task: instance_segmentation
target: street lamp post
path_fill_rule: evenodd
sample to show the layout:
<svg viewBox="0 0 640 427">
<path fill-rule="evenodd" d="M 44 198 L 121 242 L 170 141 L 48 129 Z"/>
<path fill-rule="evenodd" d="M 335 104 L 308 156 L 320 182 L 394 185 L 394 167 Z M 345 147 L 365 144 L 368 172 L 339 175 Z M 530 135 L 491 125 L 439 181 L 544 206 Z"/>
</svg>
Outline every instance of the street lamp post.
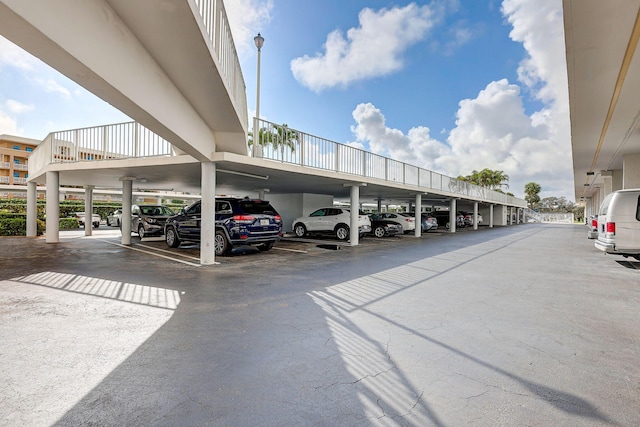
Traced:
<svg viewBox="0 0 640 427">
<path fill-rule="evenodd" d="M 261 53 L 261 49 L 264 44 L 264 36 L 263 38 L 259 32 L 258 34 L 254 39 L 255 45 L 258 51 L 257 60 L 257 84 L 256 107 L 256 118 L 254 121 L 253 131 L 254 153 L 255 154 L 261 151 L 259 147 L 259 137 L 260 139 L 259 130 L 260 108 L 260 79 Z"/>
</svg>

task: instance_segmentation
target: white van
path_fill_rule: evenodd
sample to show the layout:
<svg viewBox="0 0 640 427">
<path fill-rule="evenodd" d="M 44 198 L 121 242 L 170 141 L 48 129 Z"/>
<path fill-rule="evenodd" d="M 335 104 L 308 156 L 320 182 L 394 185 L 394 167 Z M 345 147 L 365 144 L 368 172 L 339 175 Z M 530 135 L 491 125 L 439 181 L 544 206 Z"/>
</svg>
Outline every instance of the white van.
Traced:
<svg viewBox="0 0 640 427">
<path fill-rule="evenodd" d="M 611 193 L 603 200 L 598 213 L 598 236 L 594 246 L 606 253 L 633 257 L 640 260 L 640 189 L 626 189 Z"/>
</svg>

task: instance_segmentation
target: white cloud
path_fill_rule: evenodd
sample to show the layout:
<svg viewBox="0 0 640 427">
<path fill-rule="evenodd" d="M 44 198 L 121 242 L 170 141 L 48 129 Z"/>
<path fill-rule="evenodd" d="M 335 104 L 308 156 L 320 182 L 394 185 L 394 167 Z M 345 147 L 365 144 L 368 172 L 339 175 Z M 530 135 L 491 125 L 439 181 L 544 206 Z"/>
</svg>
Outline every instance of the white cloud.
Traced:
<svg viewBox="0 0 640 427">
<path fill-rule="evenodd" d="M 460 101 L 456 117 L 456 126 L 449 134 L 445 143 L 431 137 L 429 128 L 423 127 L 412 128 L 405 134 L 400 130 L 387 128 L 382 112 L 370 104 L 359 104 L 352 115 L 357 124 L 352 129 L 359 144 L 367 143 L 373 152 L 452 176 L 465 175 L 484 168 L 504 171 L 509 177 L 510 191 L 522 197 L 524 185 L 532 180 L 542 186 L 542 196 L 563 196 L 574 199 L 566 72 L 564 57 L 563 25 L 560 0 L 545 0 L 531 5 L 529 0 L 504 0 L 503 12 L 513 27 L 511 34 L 514 41 L 523 42 L 528 54 L 519 67 L 520 82 L 531 95 L 543 102 L 543 108 L 527 116 L 523 103 L 521 87 L 504 79 L 489 83 L 475 98 Z"/>
<path fill-rule="evenodd" d="M 32 56 L 8 40 L 1 36 L 0 37 L 0 69 L 4 66 L 10 66 L 25 70 L 31 70 L 35 68 L 39 62 Z"/>
<path fill-rule="evenodd" d="M 294 76 L 300 83 L 317 92 L 330 87 L 346 87 L 352 82 L 389 74 L 403 68 L 403 53 L 411 46 L 424 39 L 427 33 L 441 17 L 442 9 L 431 6 L 420 6 L 412 3 L 404 7 L 385 8 L 377 11 L 365 7 L 359 14 L 360 27 L 348 29 L 346 39 L 338 29 L 328 35 L 324 48 L 324 53 L 318 53 L 315 57 L 306 56 L 292 60 L 290 65 Z"/>
<path fill-rule="evenodd" d="M 270 0 L 236 0 L 229 2 L 225 2 L 225 7 L 233 36 L 236 49 L 240 57 L 243 57 L 250 53 L 255 52 L 256 48 L 253 39 L 261 29 L 262 25 L 270 21 L 270 15 L 274 3 Z"/>
<path fill-rule="evenodd" d="M 27 105 L 15 100 L 10 99 L 6 101 L 6 106 L 10 112 L 12 112 L 18 114 L 34 110 L 36 108 L 32 105 Z"/>
<path fill-rule="evenodd" d="M 42 87 L 46 92 L 51 93 L 56 93 L 60 95 L 66 99 L 71 99 L 71 93 L 69 90 L 53 79 L 48 79 L 36 78 L 32 80 L 38 85 Z"/>
<path fill-rule="evenodd" d="M 17 121 L 12 117 L 8 115 L 1 110 L 0 111 L 0 134 L 19 135 L 20 133 L 17 126 Z"/>
</svg>

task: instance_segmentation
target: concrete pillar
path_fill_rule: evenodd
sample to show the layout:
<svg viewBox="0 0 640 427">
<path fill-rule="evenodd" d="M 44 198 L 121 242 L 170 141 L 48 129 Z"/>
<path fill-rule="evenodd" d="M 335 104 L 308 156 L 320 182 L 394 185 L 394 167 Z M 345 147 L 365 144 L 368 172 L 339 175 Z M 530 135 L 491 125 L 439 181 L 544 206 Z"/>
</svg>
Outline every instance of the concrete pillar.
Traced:
<svg viewBox="0 0 640 427">
<path fill-rule="evenodd" d="M 158 196 L 156 202 L 159 205 L 163 204 L 162 203 L 162 196 Z"/>
<path fill-rule="evenodd" d="M 451 199 L 450 204 L 450 214 L 449 216 L 450 232 L 455 233 L 456 231 L 457 206 L 457 202 L 456 199 Z"/>
<path fill-rule="evenodd" d="M 478 202 L 474 202 L 473 209 L 474 218 L 473 225 L 473 229 L 476 230 L 478 229 Z"/>
<path fill-rule="evenodd" d="M 379 197 L 378 199 L 377 197 L 377 211 L 378 213 L 381 212 L 382 204 L 381 205 L 382 200 L 383 199 Z"/>
<path fill-rule="evenodd" d="M 215 205 L 216 183 L 216 163 L 206 161 L 201 163 L 201 232 L 200 255 L 200 263 L 203 265 L 211 265 L 215 263 Z"/>
<path fill-rule="evenodd" d="M 259 189 L 258 192 L 258 198 L 261 200 L 266 200 L 265 197 L 266 197 L 266 193 L 270 192 L 270 189 L 265 188 L 263 189 Z"/>
<path fill-rule="evenodd" d="M 355 246 L 359 244 L 358 216 L 359 214 L 358 210 L 359 202 L 359 185 L 351 185 L 350 194 L 350 207 L 351 205 L 350 214 L 350 245 Z"/>
<path fill-rule="evenodd" d="M 623 178 L 622 183 L 624 189 L 635 188 L 640 188 L 640 154 L 628 154 L 623 156 Z"/>
<path fill-rule="evenodd" d="M 46 243 L 59 243 L 59 173 L 55 171 L 48 171 L 46 174 L 46 229 L 45 236 Z"/>
<path fill-rule="evenodd" d="M 85 215 L 84 221 L 85 219 L 85 236 L 92 236 L 93 220 L 92 222 L 93 206 L 93 190 L 94 186 L 88 185 L 84 187 L 85 189 L 85 205 L 84 209 Z"/>
<path fill-rule="evenodd" d="M 494 204 L 491 204 L 489 210 L 489 228 L 493 228 L 494 226 Z"/>
<path fill-rule="evenodd" d="M 132 220 L 131 216 L 132 208 L 132 184 L 136 177 L 123 177 L 119 179 L 122 181 L 122 204 L 121 227 L 121 244 L 126 245 L 131 245 Z"/>
<path fill-rule="evenodd" d="M 415 204 L 416 208 L 415 211 L 415 215 L 414 215 L 416 227 L 415 228 L 415 234 L 414 232 L 415 237 L 421 237 L 422 232 L 421 227 L 421 216 L 422 198 L 422 194 L 416 194 L 415 199 Z"/>
<path fill-rule="evenodd" d="M 27 182 L 27 205 L 26 228 L 26 237 L 37 237 L 37 187 L 35 182 Z"/>
</svg>

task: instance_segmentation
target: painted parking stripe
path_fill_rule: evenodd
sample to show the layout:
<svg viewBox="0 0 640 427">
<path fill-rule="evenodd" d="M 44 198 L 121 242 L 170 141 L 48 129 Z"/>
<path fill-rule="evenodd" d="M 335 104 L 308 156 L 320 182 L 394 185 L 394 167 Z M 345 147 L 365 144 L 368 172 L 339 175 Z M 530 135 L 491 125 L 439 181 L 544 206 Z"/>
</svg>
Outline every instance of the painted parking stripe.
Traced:
<svg viewBox="0 0 640 427">
<path fill-rule="evenodd" d="M 124 245 L 106 240 L 100 239 L 103 241 L 113 245 L 122 247 L 124 248 L 141 252 L 151 255 L 163 258 L 177 262 L 193 266 L 199 267 L 202 265 L 174 258 L 168 256 L 153 252 L 140 249 L 126 245 Z"/>
<path fill-rule="evenodd" d="M 298 250 L 292 249 L 275 247 L 275 245 L 272 249 L 276 250 L 294 252 L 299 253 L 303 253 L 307 254 L 308 252 L 309 251 L 302 250 Z"/>
<path fill-rule="evenodd" d="M 199 261 L 199 259 L 200 258 L 187 255 L 177 252 L 167 250 L 154 247 L 142 244 L 138 244 L 137 246 L 142 246 L 153 250 L 179 256 L 197 261 Z"/>
</svg>

